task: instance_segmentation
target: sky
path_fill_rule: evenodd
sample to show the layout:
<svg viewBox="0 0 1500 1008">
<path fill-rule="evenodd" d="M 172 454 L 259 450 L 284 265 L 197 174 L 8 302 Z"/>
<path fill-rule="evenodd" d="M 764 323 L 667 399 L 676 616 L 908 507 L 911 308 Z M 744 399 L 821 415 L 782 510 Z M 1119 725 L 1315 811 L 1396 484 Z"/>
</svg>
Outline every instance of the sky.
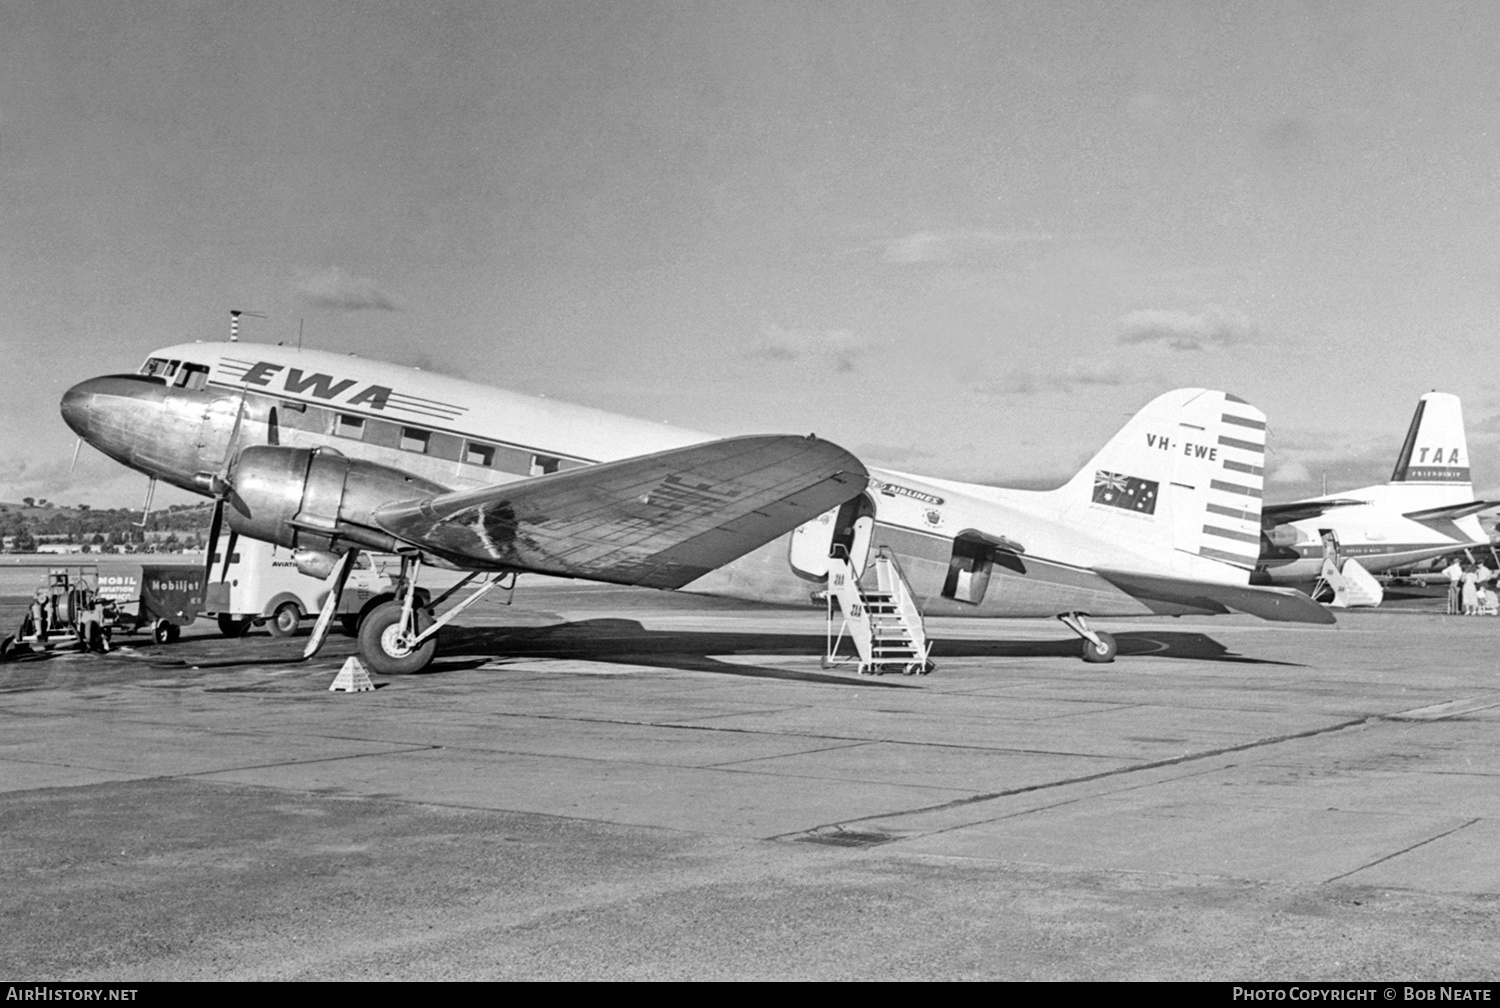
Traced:
<svg viewBox="0 0 1500 1008">
<path fill-rule="evenodd" d="M 87 376 L 135 370 L 155 346 L 226 337 L 230 309 L 254 311 L 243 338 L 359 353 L 713 433 L 817 432 L 875 466 L 1023 488 L 1060 485 L 1151 397 L 1179 386 L 1224 388 L 1269 415 L 1268 500 L 1289 500 L 1386 480 L 1419 395 L 1434 388 L 1462 396 L 1477 491 L 1500 492 L 1500 394 L 1490 376 L 1500 292 L 1500 10 L 1487 3 L 752 2 L 434 2 L 0 0 L 0 343 L 10 378 L 0 396 L 0 498 L 139 507 L 146 481 L 75 441 L 56 408 L 64 389 Z"/>
</svg>

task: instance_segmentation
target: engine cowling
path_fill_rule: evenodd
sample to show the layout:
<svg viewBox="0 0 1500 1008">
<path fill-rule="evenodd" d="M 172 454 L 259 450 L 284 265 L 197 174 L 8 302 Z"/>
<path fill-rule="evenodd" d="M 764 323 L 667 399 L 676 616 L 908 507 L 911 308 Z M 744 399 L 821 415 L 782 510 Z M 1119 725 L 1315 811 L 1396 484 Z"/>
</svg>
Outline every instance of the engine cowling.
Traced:
<svg viewBox="0 0 1500 1008">
<path fill-rule="evenodd" d="M 448 488 L 396 468 L 361 460 L 352 460 L 333 450 L 257 445 L 243 448 L 230 470 L 227 518 L 230 528 L 243 535 L 295 549 L 343 552 L 350 545 L 392 553 L 403 543 L 379 529 L 371 517 L 376 507 L 448 492 Z"/>
</svg>

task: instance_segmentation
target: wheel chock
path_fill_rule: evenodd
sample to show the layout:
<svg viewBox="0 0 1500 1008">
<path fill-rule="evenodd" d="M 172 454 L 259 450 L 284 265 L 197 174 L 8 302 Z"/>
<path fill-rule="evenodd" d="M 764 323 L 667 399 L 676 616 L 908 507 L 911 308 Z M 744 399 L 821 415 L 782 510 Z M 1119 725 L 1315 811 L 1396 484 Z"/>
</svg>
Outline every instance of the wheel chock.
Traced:
<svg viewBox="0 0 1500 1008">
<path fill-rule="evenodd" d="M 356 692 L 373 691 L 375 687 L 366 668 L 357 657 L 349 656 L 346 660 L 330 687 L 329 691 L 346 692 Z"/>
</svg>

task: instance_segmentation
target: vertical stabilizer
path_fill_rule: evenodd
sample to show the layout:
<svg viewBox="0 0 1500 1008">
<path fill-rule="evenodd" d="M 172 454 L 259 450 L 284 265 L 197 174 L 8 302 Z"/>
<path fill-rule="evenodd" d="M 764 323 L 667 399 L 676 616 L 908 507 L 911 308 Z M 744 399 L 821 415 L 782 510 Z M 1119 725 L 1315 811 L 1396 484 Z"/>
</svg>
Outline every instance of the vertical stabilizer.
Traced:
<svg viewBox="0 0 1500 1008">
<path fill-rule="evenodd" d="M 1259 554 L 1266 425 L 1263 413 L 1237 397 L 1213 390 L 1183 389 L 1161 395 L 1138 413 L 1068 484 L 1058 491 L 1067 521 L 1095 536 L 1106 538 L 1142 560 L 1132 569 L 1169 571 L 1180 576 L 1232 583 L 1246 583 Z"/>
<path fill-rule="evenodd" d="M 1421 397 L 1390 480 L 1392 484 L 1413 483 L 1471 483 L 1470 467 L 1460 401 L 1456 395 L 1431 391 Z"/>
</svg>

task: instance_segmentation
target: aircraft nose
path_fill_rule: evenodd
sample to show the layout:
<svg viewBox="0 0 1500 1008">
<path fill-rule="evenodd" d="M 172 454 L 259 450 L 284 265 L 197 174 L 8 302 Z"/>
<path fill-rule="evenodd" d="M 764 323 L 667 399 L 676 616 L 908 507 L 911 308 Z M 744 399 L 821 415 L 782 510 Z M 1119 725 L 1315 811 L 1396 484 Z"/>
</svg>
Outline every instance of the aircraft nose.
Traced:
<svg viewBox="0 0 1500 1008">
<path fill-rule="evenodd" d="M 71 429 L 81 437 L 88 438 L 91 407 L 102 379 L 94 378 L 77 384 L 67 390 L 62 399 L 60 406 L 62 417 Z"/>
</svg>

